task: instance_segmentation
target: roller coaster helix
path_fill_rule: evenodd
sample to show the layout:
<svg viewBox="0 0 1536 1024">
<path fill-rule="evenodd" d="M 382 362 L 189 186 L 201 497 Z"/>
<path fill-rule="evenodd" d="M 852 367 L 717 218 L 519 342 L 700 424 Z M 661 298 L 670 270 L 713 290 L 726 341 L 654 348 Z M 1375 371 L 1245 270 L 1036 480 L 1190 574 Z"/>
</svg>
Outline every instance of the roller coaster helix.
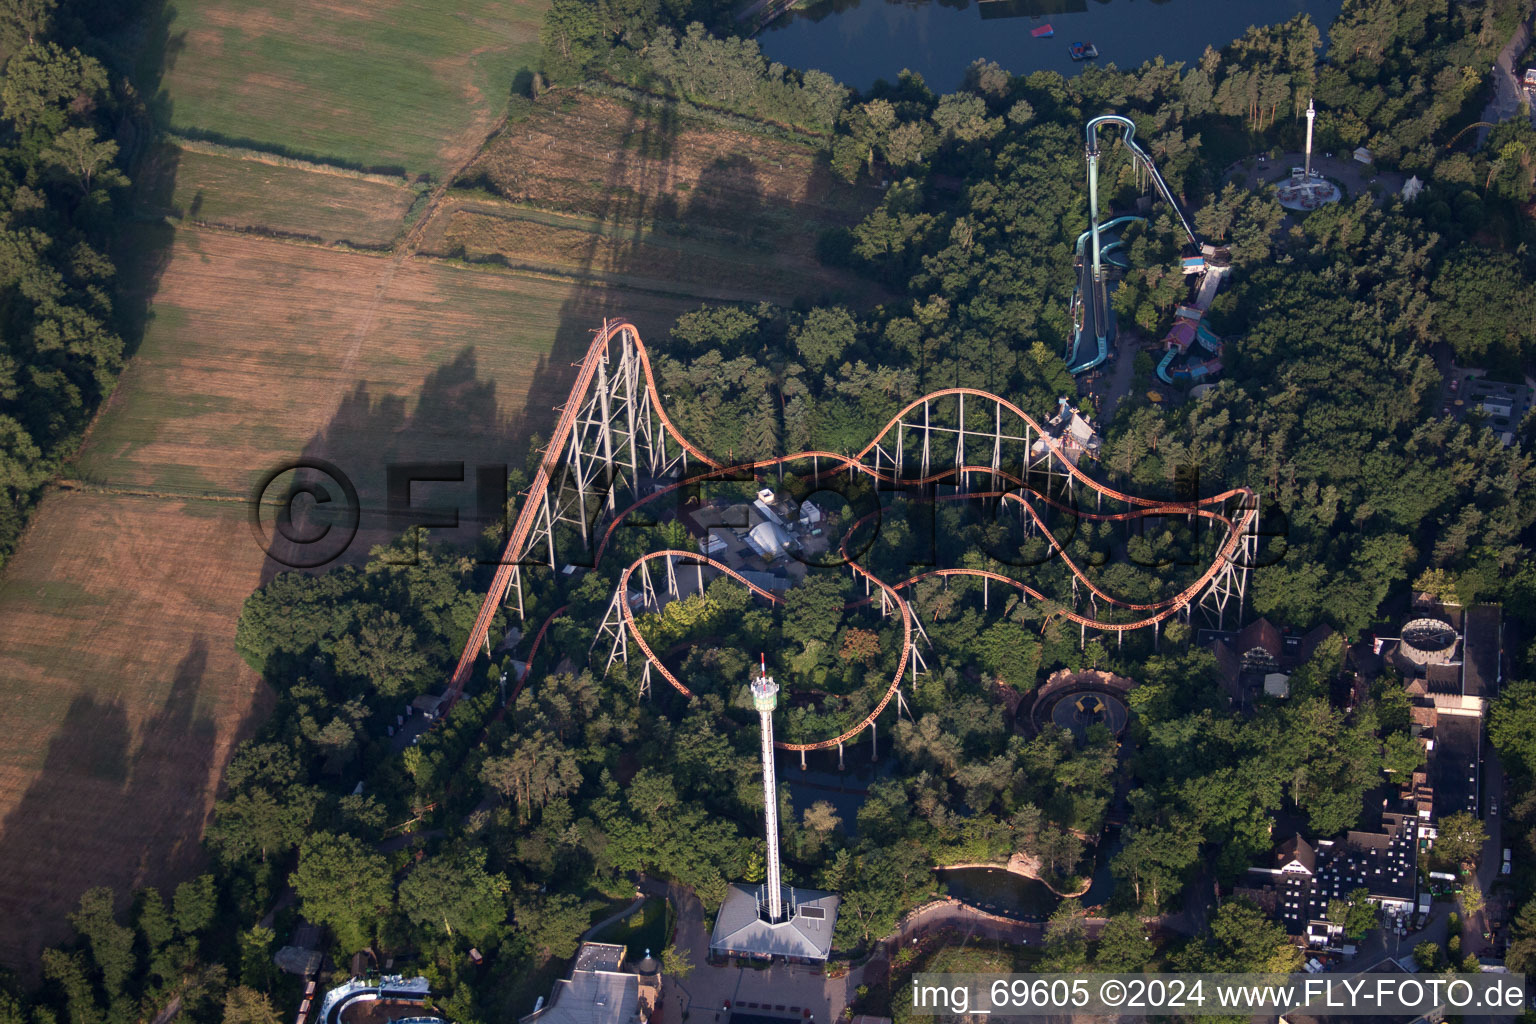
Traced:
<svg viewBox="0 0 1536 1024">
<path fill-rule="evenodd" d="M 1182 502 L 1126 494 L 1093 479 L 1055 436 L 1018 406 L 999 396 L 971 388 L 946 388 L 910 401 L 866 446 L 853 455 L 815 450 L 731 464 L 718 460 L 689 441 L 669 419 L 638 330 L 629 322 L 608 319 L 594 336 L 514 523 L 503 555 L 446 691 L 450 705 L 462 694 L 482 649 L 490 655 L 489 629 L 505 602 L 523 618 L 523 571 L 541 563 L 557 570 L 556 533 L 579 537 L 599 562 L 624 517 L 667 495 L 717 480 L 749 480 L 796 463 L 905 490 L 947 485 L 955 491 L 935 500 L 988 499 L 1017 510 L 1028 529 L 1037 530 L 1072 576 L 1074 596 L 1084 592 L 1092 613 L 1056 603 L 1053 614 L 1079 625 L 1082 641 L 1090 630 L 1122 637 L 1201 608 L 1222 625 L 1228 610 L 1240 615 L 1257 543 L 1257 505 L 1252 490 L 1239 488 Z M 1095 583 L 1048 527 L 1047 518 L 1055 508 L 1089 521 L 1118 522 L 1173 516 L 1219 524 L 1226 529 L 1210 565 L 1173 596 L 1140 603 L 1117 598 Z M 715 558 L 670 547 L 645 554 L 623 569 L 596 639 L 612 638 L 609 662 L 629 659 L 631 644 L 643 659 L 643 687 L 654 672 L 685 698 L 694 694 L 649 646 L 634 616 L 632 584 L 648 607 L 661 607 L 651 569 L 655 565 L 669 595 L 678 597 L 677 566 L 693 567 L 702 586 L 704 570 L 733 579 L 770 604 L 783 599 Z M 778 748 L 802 752 L 838 748 L 868 728 L 893 700 L 902 707 L 901 683 L 922 668 L 923 629 L 908 596 L 922 581 L 960 576 L 979 578 L 1048 604 L 1053 600 L 1020 580 L 987 569 L 937 568 L 892 584 L 847 554 L 847 535 L 840 545 L 844 566 L 866 587 L 866 602 L 901 620 L 902 642 L 897 667 L 878 704 L 852 727 L 833 737 L 806 743 L 777 742 Z M 1091 513 L 1029 485 L 1043 474 L 1062 494 L 1092 496 L 1096 506 Z M 1127 506 L 1123 511 L 1103 512 L 1104 499 Z M 620 508 L 621 490 L 631 499 Z"/>
</svg>

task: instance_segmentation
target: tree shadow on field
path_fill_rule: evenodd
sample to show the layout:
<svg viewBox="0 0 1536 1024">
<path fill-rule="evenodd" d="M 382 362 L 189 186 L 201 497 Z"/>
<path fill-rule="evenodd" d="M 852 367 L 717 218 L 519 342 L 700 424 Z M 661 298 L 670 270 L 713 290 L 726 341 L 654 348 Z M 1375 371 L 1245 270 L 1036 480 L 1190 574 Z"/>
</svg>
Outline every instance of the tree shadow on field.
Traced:
<svg viewBox="0 0 1536 1024">
<path fill-rule="evenodd" d="M 41 948 L 68 937 L 67 917 L 86 888 L 112 886 L 122 907 L 133 887 L 174 885 L 202 863 L 198 841 L 218 777 L 215 758 L 219 729 L 196 705 L 207 669 L 207 645 L 195 638 L 176 667 L 168 697 L 158 713 L 140 722 L 136 733 L 123 706 L 82 693 L 74 698 L 55 732 L 35 781 L 0 826 L 0 927 L 0 961 L 16 969 L 24 979 L 35 981 Z M 249 726 L 247 721 L 236 732 L 242 736 Z"/>
<path fill-rule="evenodd" d="M 519 429 L 501 409 L 494 380 L 481 375 L 476 348 L 469 345 L 427 374 L 413 399 L 389 394 L 375 397 L 366 381 L 360 379 L 342 401 L 327 426 L 305 446 L 301 459 L 328 462 L 355 488 L 358 502 L 357 533 L 344 548 L 318 566 L 304 564 L 330 552 L 325 546 L 277 541 L 263 567 L 262 583 L 291 568 L 327 569 L 339 563 L 362 564 L 372 547 L 395 539 L 409 524 L 428 526 L 434 541 L 473 548 L 488 525 L 504 522 L 505 478 L 508 467 L 520 454 Z M 329 524 L 339 537 L 347 523 L 302 496 L 293 503 L 294 533 L 302 538 L 316 536 Z M 313 483 L 340 497 L 335 488 L 310 470 L 293 474 L 299 484 Z M 490 490 L 482 498 L 483 478 L 491 478 Z M 395 499 L 391 504 L 391 475 L 395 478 Z"/>
<path fill-rule="evenodd" d="M 128 201 L 135 216 L 122 218 L 113 253 L 119 281 L 115 311 L 118 330 L 123 339 L 125 360 L 137 351 L 153 316 L 151 306 L 162 276 L 171 259 L 176 230 L 161 218 L 168 213 L 179 216 L 172 203 L 180 159 L 178 148 L 158 140 L 158 131 L 171 123 L 171 101 L 161 82 L 185 45 L 185 32 L 174 34 L 169 31 L 177 9 L 168 3 L 143 3 L 135 53 L 114 53 L 114 63 L 129 65 L 116 70 L 132 77 L 136 92 L 143 100 L 143 111 L 126 113 L 117 127 L 116 139 L 129 169 L 130 184 Z M 135 5 L 129 0 L 119 14 L 129 18 Z"/>
</svg>

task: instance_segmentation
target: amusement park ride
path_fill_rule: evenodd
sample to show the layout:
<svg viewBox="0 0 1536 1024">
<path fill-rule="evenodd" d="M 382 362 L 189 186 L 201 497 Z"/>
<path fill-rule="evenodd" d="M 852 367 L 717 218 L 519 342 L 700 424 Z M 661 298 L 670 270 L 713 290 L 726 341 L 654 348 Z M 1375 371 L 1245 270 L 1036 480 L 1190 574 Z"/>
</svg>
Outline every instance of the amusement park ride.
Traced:
<svg viewBox="0 0 1536 1024">
<path fill-rule="evenodd" d="M 1293 167 L 1290 179 L 1277 188 L 1277 199 L 1284 208 L 1294 211 L 1309 211 L 1329 203 L 1338 202 L 1342 196 L 1337 186 L 1312 169 L 1311 162 L 1315 113 L 1313 102 L 1310 98 L 1306 113 L 1307 129 L 1303 168 Z"/>
<path fill-rule="evenodd" d="M 1184 273 L 1197 275 L 1195 301 L 1190 308 L 1205 312 L 1230 264 L 1225 248 L 1201 243 L 1174 195 L 1150 157 L 1135 141 L 1135 124 L 1127 117 L 1110 114 L 1094 118 L 1086 124 L 1086 157 L 1090 228 L 1077 238 L 1075 259 L 1079 284 L 1072 300 L 1073 337 L 1067 357 L 1069 371 L 1075 375 L 1094 369 L 1107 360 L 1116 329 L 1114 312 L 1107 299 L 1112 276 L 1128 268 L 1117 227 L 1132 223 L 1145 223 L 1146 218 L 1127 214 L 1100 224 L 1098 175 L 1100 156 L 1099 130 L 1110 123 L 1122 127 L 1121 142 L 1131 154 L 1140 172 L 1144 170 L 1177 218 L 1195 254 L 1182 260 Z M 1169 383 L 1166 359 L 1158 375 Z"/>
<path fill-rule="evenodd" d="M 928 644 L 909 594 L 923 580 L 956 576 L 978 577 L 1047 603 L 1055 617 L 1078 624 L 1084 641 L 1089 630 L 1115 635 L 1159 625 L 1198 606 L 1220 622 L 1229 610 L 1240 613 L 1257 542 L 1254 492 L 1244 487 L 1189 501 L 1168 501 L 1124 493 L 1094 480 L 1034 418 L 1001 396 L 969 388 L 946 388 L 911 401 L 858 453 L 811 451 L 732 464 L 717 460 L 686 439 L 667 416 L 640 333 L 629 322 L 609 320 L 595 333 L 512 529 L 504 553 L 447 689 L 448 706 L 461 696 L 482 651 L 490 655 L 489 629 L 505 602 L 523 618 L 525 574 L 543 565 L 559 570 L 558 545 L 579 540 L 599 565 L 615 530 L 630 512 L 708 481 L 748 479 L 792 465 L 824 482 L 861 475 L 885 487 L 917 491 L 943 485 L 954 491 L 945 498 L 989 499 L 1018 512 L 1026 528 L 1038 532 L 1072 574 L 1072 601 L 1055 601 L 1022 581 L 987 569 L 941 568 L 889 583 L 843 552 L 844 566 L 864 586 L 870 607 L 901 620 L 902 642 L 897 665 L 884 695 L 863 719 L 839 735 L 808 743 L 774 742 L 779 750 L 838 749 L 868 728 L 894 699 L 903 708 L 900 684 L 925 666 L 917 643 Z M 1166 516 L 1221 525 L 1226 530 L 1211 564 L 1175 595 L 1151 603 L 1126 601 L 1104 591 L 1078 566 L 1048 528 L 1048 516 L 1062 510 L 1086 521 L 1123 522 Z M 632 646 L 642 659 L 641 690 L 646 693 L 654 673 L 687 698 L 694 695 L 649 646 L 635 621 L 635 604 L 657 611 L 668 596 L 679 597 L 678 570 L 729 576 L 769 603 L 780 603 L 783 596 L 758 586 L 722 562 L 692 551 L 667 549 L 646 553 L 624 568 L 594 643 L 610 637 L 609 665 L 630 658 Z M 1073 500 L 1068 504 L 1037 485 L 1043 478 Z M 1105 499 L 1125 506 L 1121 511 L 1102 511 Z M 1094 511 L 1078 506 L 1091 494 Z"/>
</svg>

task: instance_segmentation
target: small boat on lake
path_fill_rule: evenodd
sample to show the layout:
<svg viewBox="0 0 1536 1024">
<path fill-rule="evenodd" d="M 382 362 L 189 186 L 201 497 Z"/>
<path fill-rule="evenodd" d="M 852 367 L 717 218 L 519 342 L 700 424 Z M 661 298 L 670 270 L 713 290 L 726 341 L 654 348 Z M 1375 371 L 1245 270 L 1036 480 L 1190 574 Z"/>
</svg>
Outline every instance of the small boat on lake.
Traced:
<svg viewBox="0 0 1536 1024">
<path fill-rule="evenodd" d="M 1047 24 L 1030 30 L 1033 38 L 1048 38 L 1054 35 L 1053 25 Z"/>
<path fill-rule="evenodd" d="M 1097 58 L 1099 53 L 1095 45 L 1091 42 L 1075 42 L 1069 45 L 1070 56 L 1075 61 Z"/>
</svg>

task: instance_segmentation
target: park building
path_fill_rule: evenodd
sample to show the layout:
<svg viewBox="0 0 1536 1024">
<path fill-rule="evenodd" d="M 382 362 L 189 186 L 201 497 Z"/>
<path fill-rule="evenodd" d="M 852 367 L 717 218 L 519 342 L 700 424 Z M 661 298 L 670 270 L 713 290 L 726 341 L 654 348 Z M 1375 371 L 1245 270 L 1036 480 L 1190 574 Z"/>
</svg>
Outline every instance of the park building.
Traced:
<svg viewBox="0 0 1536 1024">
<path fill-rule="evenodd" d="M 1309 841 L 1298 833 L 1278 846 L 1267 864 L 1248 868 L 1255 887 L 1237 890 L 1265 908 L 1301 946 L 1319 949 L 1337 949 L 1343 941 L 1342 927 L 1327 918 L 1331 901 L 1348 899 L 1355 890 L 1366 888 L 1371 902 L 1377 904 L 1387 916 L 1402 919 L 1413 912 L 1417 890 L 1417 844 L 1414 818 L 1409 814 L 1384 811 L 1377 831 L 1349 831 L 1344 838 Z"/>
<path fill-rule="evenodd" d="M 656 1014 L 661 1002 L 662 978 L 660 964 L 648 953 L 630 970 L 625 967 L 626 947 L 622 945 L 587 942 L 580 946 L 568 977 L 557 982 L 547 1002 L 541 997 L 533 1012 L 521 1018 L 519 1024 L 644 1024 Z"/>
<path fill-rule="evenodd" d="M 710 504 L 685 507 L 679 520 L 697 540 L 700 552 L 737 572 L 774 576 L 774 584 L 763 589 L 784 590 L 805 576 L 805 559 L 825 552 L 828 542 L 824 532 L 829 522 L 825 510 L 811 501 L 799 503 L 787 494 L 763 487 L 752 501 L 729 504 Z"/>
<path fill-rule="evenodd" d="M 1286 698 L 1289 694 L 1289 680 L 1292 673 L 1311 658 L 1321 643 L 1334 631 L 1324 624 L 1304 634 L 1279 627 L 1261 616 L 1237 632 L 1206 630 L 1200 633 L 1200 643 L 1210 645 L 1216 659 L 1222 685 L 1233 708 L 1248 712 L 1258 704 L 1260 694 L 1273 698 Z"/>
<path fill-rule="evenodd" d="M 1042 432 L 1054 441 L 1056 451 L 1075 466 L 1084 455 L 1097 460 L 1100 453 L 1101 439 L 1089 420 L 1064 397 L 1058 399 L 1058 411 L 1042 425 Z M 1048 453 L 1050 447 L 1044 437 L 1035 441 L 1031 448 L 1031 459 L 1041 459 Z"/>
<path fill-rule="evenodd" d="M 1434 844 L 1440 820 L 1459 811 L 1478 816 L 1483 729 L 1488 705 L 1501 683 L 1502 611 L 1498 605 L 1479 605 L 1468 608 L 1421 593 L 1398 630 L 1399 636 L 1375 638 L 1375 650 L 1404 676 L 1404 687 L 1411 701 L 1412 731 L 1425 748 L 1427 765 L 1403 784 L 1402 795 L 1417 816 L 1421 848 Z"/>
<path fill-rule="evenodd" d="M 747 883 L 733 883 L 728 888 L 711 937 L 710 954 L 712 958 L 782 959 L 794 963 L 823 964 L 830 955 L 833 930 L 840 901 L 836 894 L 782 886 L 780 895 L 785 917 L 777 923 L 768 920 L 764 887 Z"/>
</svg>

